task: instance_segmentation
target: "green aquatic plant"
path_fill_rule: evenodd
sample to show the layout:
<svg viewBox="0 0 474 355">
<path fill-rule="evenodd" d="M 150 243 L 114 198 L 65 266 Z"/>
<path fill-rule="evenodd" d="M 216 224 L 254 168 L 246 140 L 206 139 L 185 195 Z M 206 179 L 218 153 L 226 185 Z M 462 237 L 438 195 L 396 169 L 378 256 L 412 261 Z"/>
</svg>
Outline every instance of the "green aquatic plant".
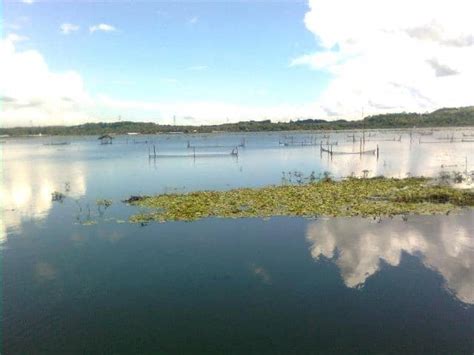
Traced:
<svg viewBox="0 0 474 355">
<path fill-rule="evenodd" d="M 176 193 L 153 196 L 133 196 L 125 202 L 146 210 L 129 218 L 132 222 L 165 221 L 190 221 L 210 217 L 238 218 L 246 217 L 299 216 L 309 217 L 326 216 L 386 216 L 416 214 L 430 214 L 447 213 L 463 206 L 474 206 L 474 192 L 469 190 L 458 190 L 448 186 L 433 185 L 432 180 L 424 178 L 393 179 L 380 177 L 364 179 L 350 178 L 340 181 L 335 181 L 327 178 L 311 183 L 291 185 L 271 186 L 260 188 L 243 188 L 226 191 L 204 191 L 181 194 Z"/>
</svg>

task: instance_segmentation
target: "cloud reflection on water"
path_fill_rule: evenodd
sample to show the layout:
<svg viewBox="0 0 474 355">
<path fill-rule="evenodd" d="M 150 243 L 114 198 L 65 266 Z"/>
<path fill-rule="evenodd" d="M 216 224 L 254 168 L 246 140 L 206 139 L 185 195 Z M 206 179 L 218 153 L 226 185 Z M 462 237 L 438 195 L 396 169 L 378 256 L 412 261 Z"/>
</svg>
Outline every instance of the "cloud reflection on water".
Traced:
<svg viewBox="0 0 474 355">
<path fill-rule="evenodd" d="M 392 220 L 388 219 L 378 223 L 368 219 L 352 218 L 339 218 L 316 221 L 309 223 L 306 234 L 307 239 L 311 244 L 310 249 L 312 257 L 317 260 L 322 257 L 330 258 L 338 267 L 346 287 L 362 287 L 368 278 L 379 271 L 381 260 L 393 266 L 398 266 L 403 252 L 413 255 L 418 256 L 425 266 L 441 274 L 445 281 L 446 288 L 452 292 L 458 299 L 465 303 L 474 304 L 474 212 L 468 212 L 465 214 L 452 216 L 422 217 L 412 217 L 407 223 L 397 219 Z"/>
<path fill-rule="evenodd" d="M 25 159 L 20 159 L 17 161 L 7 161 L 4 165 L 5 172 L 3 180 L 0 186 L 0 210 L 2 210 L 2 217 L 0 220 L 0 242 L 5 240 L 8 230 L 10 227 L 20 228 L 22 220 L 29 219 L 40 219 L 45 217 L 50 211 L 53 205 L 52 194 L 55 191 L 65 192 L 68 197 L 77 198 L 84 196 L 86 193 L 86 188 L 85 165 L 80 162 L 53 162 L 49 161 L 36 163 Z M 66 192 L 66 183 L 72 188 Z"/>
<path fill-rule="evenodd" d="M 380 158 L 378 159 L 373 155 L 334 155 L 332 158 L 326 154 L 323 154 L 321 159 L 322 167 L 331 172 L 332 175 L 338 177 L 345 177 L 354 174 L 357 176 L 362 176 L 362 171 L 367 169 L 369 177 L 380 176 L 403 178 L 409 176 L 426 176 L 435 177 L 442 171 L 463 171 L 474 167 L 468 159 L 468 166 L 465 165 L 466 157 L 470 156 L 474 151 L 472 146 L 462 143 L 420 144 L 417 142 L 410 143 L 406 137 L 405 140 L 400 142 L 373 142 L 367 143 L 367 149 L 375 149 L 378 143 L 380 150 Z M 356 152 L 360 149 L 358 144 L 343 144 L 334 147 L 334 151 L 352 152 Z"/>
</svg>

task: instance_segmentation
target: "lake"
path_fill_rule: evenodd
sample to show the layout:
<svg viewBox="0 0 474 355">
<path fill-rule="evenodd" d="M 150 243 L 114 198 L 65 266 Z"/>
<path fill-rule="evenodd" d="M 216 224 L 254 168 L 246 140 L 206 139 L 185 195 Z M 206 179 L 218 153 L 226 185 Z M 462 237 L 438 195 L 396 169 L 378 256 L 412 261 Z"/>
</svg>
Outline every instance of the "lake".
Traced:
<svg viewBox="0 0 474 355">
<path fill-rule="evenodd" d="M 474 346 L 474 211 L 466 210 L 445 216 L 409 216 L 406 221 L 399 217 L 391 219 L 335 218 L 208 219 L 192 222 L 129 224 L 127 218 L 138 210 L 120 202 L 132 195 L 279 184 L 314 172 L 317 177 L 327 171 L 337 178 L 348 176 L 438 176 L 441 172 L 474 171 L 474 130 L 466 129 L 366 131 L 364 150 L 372 150 L 378 145 L 380 154 L 357 154 L 331 155 L 321 152 L 320 143 L 335 143 L 333 151 L 358 153 L 362 132 L 299 132 L 187 135 L 128 136 L 116 137 L 111 145 L 100 145 L 96 137 L 37 137 L 5 139 L 0 146 L 2 157 L 0 238 L 2 258 L 2 353 L 89 353 L 440 353 L 473 354 Z M 111 207 L 97 205 L 97 199 L 111 199 Z M 66 198 L 53 202 L 52 192 L 62 192 Z M 232 148 L 243 144 L 237 157 L 230 155 Z M 154 147 L 158 158 L 148 158 Z"/>
</svg>

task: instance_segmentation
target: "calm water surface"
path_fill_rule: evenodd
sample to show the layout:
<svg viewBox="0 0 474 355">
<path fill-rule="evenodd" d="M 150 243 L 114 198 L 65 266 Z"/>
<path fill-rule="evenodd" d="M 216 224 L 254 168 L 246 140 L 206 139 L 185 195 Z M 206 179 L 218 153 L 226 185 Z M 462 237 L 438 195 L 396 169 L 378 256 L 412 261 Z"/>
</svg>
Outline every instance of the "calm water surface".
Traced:
<svg viewBox="0 0 474 355">
<path fill-rule="evenodd" d="M 436 176 L 441 171 L 474 170 L 474 143 L 458 141 L 472 130 L 446 130 L 423 136 L 402 131 L 378 132 L 366 136 L 366 149 L 379 145 L 381 156 L 321 156 L 319 146 L 282 145 L 278 143 L 338 141 L 333 150 L 347 151 L 360 149 L 346 131 L 326 137 L 316 133 L 168 136 L 117 137 L 112 145 L 100 146 L 95 137 L 66 139 L 72 144 L 63 146 L 43 145 L 66 138 L 37 138 L 8 140 L 2 146 L 1 210 L 0 227 L 2 262 L 2 354 L 65 353 L 342 353 L 474 353 L 474 212 L 467 210 L 455 215 L 385 219 L 315 219 L 287 218 L 226 220 L 208 219 L 190 223 L 175 222 L 142 226 L 124 222 L 135 210 L 119 201 L 133 194 L 264 185 L 281 183 L 282 171 L 300 171 L 306 174 L 329 171 L 335 176 L 370 174 L 402 177 L 408 175 Z M 245 137 L 246 144 L 238 156 L 148 159 L 148 149 L 155 144 L 160 154 L 189 154 L 188 141 L 197 151 L 227 153 Z M 52 202 L 51 193 L 59 190 L 67 196 L 63 202 Z M 114 202 L 110 208 L 97 207 L 96 199 L 108 198 Z"/>
</svg>

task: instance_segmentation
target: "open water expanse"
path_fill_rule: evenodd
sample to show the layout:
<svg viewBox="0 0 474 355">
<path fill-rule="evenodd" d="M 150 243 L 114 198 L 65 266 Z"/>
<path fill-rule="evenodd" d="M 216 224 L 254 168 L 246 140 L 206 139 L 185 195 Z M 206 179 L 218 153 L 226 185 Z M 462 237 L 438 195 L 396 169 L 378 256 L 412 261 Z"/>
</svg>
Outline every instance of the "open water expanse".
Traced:
<svg viewBox="0 0 474 355">
<path fill-rule="evenodd" d="M 474 211 L 466 210 L 445 216 L 409 216 L 406 221 L 399 217 L 391 219 L 336 218 L 206 219 L 193 222 L 152 223 L 144 225 L 128 223 L 128 217 L 138 210 L 121 202 L 132 195 L 263 186 L 271 184 L 297 183 L 300 176 L 330 174 L 336 178 L 348 176 L 436 176 L 444 172 L 463 172 L 469 186 L 474 165 L 474 129 L 422 129 L 413 131 L 313 132 L 131 136 L 114 137 L 113 144 L 101 145 L 96 137 L 37 137 L 1 139 L 0 220 L 2 295 L 1 354 L 188 353 L 288 354 L 303 353 L 413 353 L 473 354 L 474 350 Z M 65 198 L 53 202 L 53 192 L 61 192 Z M 100 199 L 112 200 L 112 206 L 97 205 Z M 332 151 L 333 155 L 321 151 L 321 146 Z M 361 154 L 378 148 L 380 153 Z M 230 155 L 237 146 L 238 155 Z"/>
</svg>

